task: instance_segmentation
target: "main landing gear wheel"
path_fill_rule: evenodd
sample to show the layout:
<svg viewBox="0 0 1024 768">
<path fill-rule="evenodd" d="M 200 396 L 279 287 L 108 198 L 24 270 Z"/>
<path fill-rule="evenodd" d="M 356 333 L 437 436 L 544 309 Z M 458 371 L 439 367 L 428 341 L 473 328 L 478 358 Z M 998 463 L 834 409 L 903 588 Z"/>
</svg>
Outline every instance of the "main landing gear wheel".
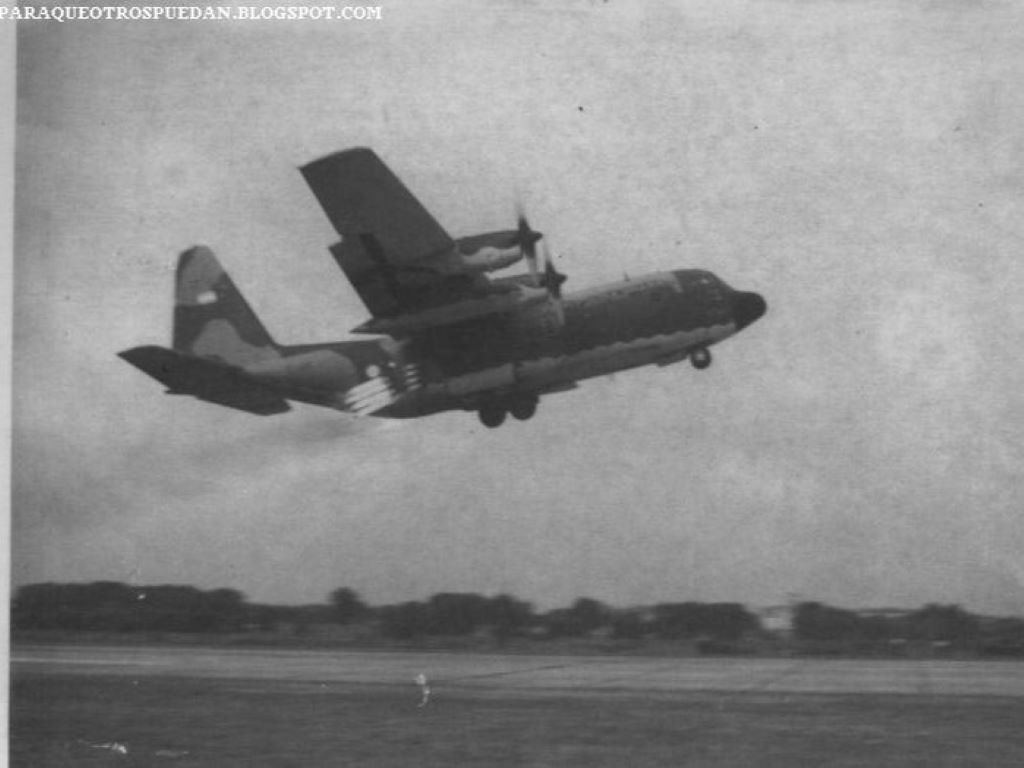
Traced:
<svg viewBox="0 0 1024 768">
<path fill-rule="evenodd" d="M 481 422 L 488 428 L 496 428 L 502 425 L 506 418 L 506 412 L 504 408 L 494 404 L 481 407 L 478 412 L 478 416 Z"/>
<path fill-rule="evenodd" d="M 710 366 L 712 359 L 710 351 L 705 348 L 699 348 L 690 353 L 690 360 L 695 369 L 702 370 Z"/>
<path fill-rule="evenodd" d="M 537 407 L 538 399 L 534 397 L 524 397 L 514 400 L 509 406 L 509 411 L 514 418 L 518 420 L 523 421 L 530 419 L 535 414 Z"/>
</svg>

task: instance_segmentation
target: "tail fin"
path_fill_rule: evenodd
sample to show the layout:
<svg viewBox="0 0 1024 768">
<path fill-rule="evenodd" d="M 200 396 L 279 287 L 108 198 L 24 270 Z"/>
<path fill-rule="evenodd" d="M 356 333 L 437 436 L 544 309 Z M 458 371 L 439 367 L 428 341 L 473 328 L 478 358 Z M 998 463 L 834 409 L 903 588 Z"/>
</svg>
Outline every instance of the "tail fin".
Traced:
<svg viewBox="0 0 1024 768">
<path fill-rule="evenodd" d="M 236 287 L 211 250 L 203 246 L 196 246 L 180 254 L 176 275 L 173 344 L 174 350 L 239 366 L 279 357 L 278 347 Z"/>
</svg>

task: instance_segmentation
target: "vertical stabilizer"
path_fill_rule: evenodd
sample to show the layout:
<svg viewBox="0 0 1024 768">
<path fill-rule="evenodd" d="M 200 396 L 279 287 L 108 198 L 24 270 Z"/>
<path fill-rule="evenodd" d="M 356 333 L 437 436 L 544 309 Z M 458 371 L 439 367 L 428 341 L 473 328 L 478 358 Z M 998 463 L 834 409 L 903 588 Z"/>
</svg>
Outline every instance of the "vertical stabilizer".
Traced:
<svg viewBox="0 0 1024 768">
<path fill-rule="evenodd" d="M 239 366 L 280 357 L 277 346 L 209 248 L 196 246 L 180 254 L 176 273 L 173 339 L 173 348 L 178 351 Z"/>
</svg>

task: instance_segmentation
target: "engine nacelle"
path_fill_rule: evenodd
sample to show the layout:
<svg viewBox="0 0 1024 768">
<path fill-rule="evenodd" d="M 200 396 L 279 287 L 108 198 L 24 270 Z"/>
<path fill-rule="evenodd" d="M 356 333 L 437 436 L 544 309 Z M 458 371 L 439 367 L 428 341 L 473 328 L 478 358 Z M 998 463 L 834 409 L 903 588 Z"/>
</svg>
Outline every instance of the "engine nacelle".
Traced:
<svg viewBox="0 0 1024 768">
<path fill-rule="evenodd" d="M 465 272 L 471 273 L 490 272 L 505 268 L 521 260 L 524 256 L 517 232 L 513 230 L 506 230 L 456 239 L 455 257 Z"/>
<path fill-rule="evenodd" d="M 521 260 L 524 256 L 518 246 L 513 249 L 501 249 L 489 247 L 485 247 L 472 254 L 461 253 L 460 255 L 467 272 L 473 273 L 494 271 L 504 268 Z"/>
</svg>

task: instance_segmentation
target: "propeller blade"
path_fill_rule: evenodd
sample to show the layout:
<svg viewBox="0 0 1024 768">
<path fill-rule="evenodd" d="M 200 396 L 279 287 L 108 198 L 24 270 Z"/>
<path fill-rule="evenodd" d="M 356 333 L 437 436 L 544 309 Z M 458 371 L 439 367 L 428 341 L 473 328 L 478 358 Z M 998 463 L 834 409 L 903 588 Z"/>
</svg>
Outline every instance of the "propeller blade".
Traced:
<svg viewBox="0 0 1024 768">
<path fill-rule="evenodd" d="M 547 248 L 545 244 L 543 247 L 545 265 L 541 285 L 546 288 L 551 296 L 557 300 L 561 300 L 561 286 L 567 280 L 567 276 L 558 272 L 554 265 Z"/>
<path fill-rule="evenodd" d="M 542 247 L 544 259 L 544 271 L 540 284 L 547 289 L 550 302 L 553 306 L 559 327 L 564 325 L 565 318 L 561 292 L 561 285 L 567 280 L 567 276 L 558 272 L 554 265 L 549 252 L 545 243 L 542 243 Z"/>
<path fill-rule="evenodd" d="M 517 205 L 517 241 L 528 264 L 534 284 L 540 285 L 540 280 L 537 261 L 536 242 L 542 238 L 541 233 L 533 231 L 530 227 L 521 206 Z"/>
</svg>

